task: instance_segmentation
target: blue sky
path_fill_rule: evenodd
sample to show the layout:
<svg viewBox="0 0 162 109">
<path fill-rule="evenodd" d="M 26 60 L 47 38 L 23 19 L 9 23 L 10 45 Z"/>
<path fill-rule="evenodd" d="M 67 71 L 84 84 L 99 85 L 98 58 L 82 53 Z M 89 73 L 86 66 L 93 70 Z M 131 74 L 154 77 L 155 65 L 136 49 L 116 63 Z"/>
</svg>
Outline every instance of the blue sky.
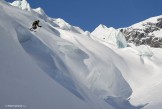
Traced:
<svg viewBox="0 0 162 109">
<path fill-rule="evenodd" d="M 33 8 L 39 7 L 43 8 L 47 15 L 54 18 L 61 18 L 63 19 L 72 25 L 78 26 L 82 28 L 83 30 L 87 30 L 91 31 L 95 29 L 99 24 L 103 24 L 109 27 L 113 27 L 117 28 L 129 26 L 133 24 L 146 19 L 150 17 L 161 15 L 162 15 L 162 0 L 27 0 Z M 14 0 L 12 0 L 5 0 L 10 2 Z"/>
</svg>

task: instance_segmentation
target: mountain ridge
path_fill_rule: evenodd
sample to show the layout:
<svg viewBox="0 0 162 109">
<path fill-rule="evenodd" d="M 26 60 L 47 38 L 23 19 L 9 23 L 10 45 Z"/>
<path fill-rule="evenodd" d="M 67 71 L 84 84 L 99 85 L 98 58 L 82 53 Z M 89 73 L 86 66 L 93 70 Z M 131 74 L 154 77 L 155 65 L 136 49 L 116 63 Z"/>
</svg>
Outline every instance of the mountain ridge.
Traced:
<svg viewBox="0 0 162 109">
<path fill-rule="evenodd" d="M 137 46 L 142 45 L 148 45 L 152 47 L 162 48 L 162 34 L 161 36 L 162 30 L 162 15 L 159 16 L 153 17 L 152 17 L 141 22 L 135 24 L 129 27 L 125 28 L 121 28 L 122 33 L 125 35 L 126 39 L 129 43 L 133 43 Z"/>
<path fill-rule="evenodd" d="M 161 48 L 162 48 L 162 39 L 160 34 L 162 33 L 162 15 L 158 15 L 160 16 L 152 17 L 147 19 L 132 25 L 124 28 L 120 28 L 116 30 L 121 30 L 121 31 L 125 37 L 127 42 L 135 44 L 136 46 L 143 45 L 148 45 L 152 47 Z M 47 16 L 47 18 L 45 17 L 42 18 L 46 18 L 45 20 L 49 22 L 49 23 L 54 22 L 55 24 L 53 25 L 57 26 L 56 25 L 63 29 L 73 31 L 77 33 L 84 34 L 88 34 L 86 35 L 91 36 L 95 30 L 96 29 L 100 27 L 102 32 L 102 28 L 104 29 L 108 27 L 102 24 L 101 24 L 97 27 L 94 29 L 94 31 L 89 34 L 89 33 L 87 30 L 86 32 L 84 31 L 80 28 L 76 26 L 73 26 L 68 23 L 62 19 L 60 18 L 55 19 L 53 18 L 48 17 L 45 13 L 42 8 L 38 7 L 40 8 L 35 9 L 31 9 L 30 4 L 25 0 L 17 0 L 10 4 L 14 6 L 15 6 L 24 10 L 30 11 L 34 11 L 38 13 L 38 14 L 43 16 Z"/>
</svg>

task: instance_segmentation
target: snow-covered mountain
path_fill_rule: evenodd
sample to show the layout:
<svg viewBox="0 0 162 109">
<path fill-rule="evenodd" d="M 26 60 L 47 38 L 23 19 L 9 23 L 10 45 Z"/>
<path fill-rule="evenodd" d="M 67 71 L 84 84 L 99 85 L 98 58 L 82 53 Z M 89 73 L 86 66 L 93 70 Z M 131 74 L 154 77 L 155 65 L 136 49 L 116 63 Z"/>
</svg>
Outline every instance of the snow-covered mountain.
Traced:
<svg viewBox="0 0 162 109">
<path fill-rule="evenodd" d="M 0 61 L 0 108 L 3 108 L 21 106 L 28 109 L 76 109 L 138 109 L 142 108 L 147 109 L 160 109 L 162 102 L 162 79 L 162 57 L 161 59 L 162 52 L 162 48 L 154 48 L 142 45 L 137 47 L 132 44 L 128 45 L 123 33 L 119 30 L 101 25 L 92 32 L 84 31 L 78 27 L 71 25 L 62 19 L 58 18 L 58 19 L 49 17 L 41 8 L 32 9 L 26 0 L 18 0 L 10 4 L 1 0 L 0 3 Z M 39 19 L 42 28 L 37 29 L 37 32 L 32 32 L 27 28 L 30 28 L 33 21 Z"/>
<path fill-rule="evenodd" d="M 129 43 L 133 43 L 138 46 L 141 45 L 148 45 L 152 47 L 162 48 L 162 15 L 154 17 L 153 17 L 138 23 L 126 28 L 121 29 L 122 33 L 125 35 L 126 39 Z"/>
<path fill-rule="evenodd" d="M 30 11 L 31 9 L 30 4 L 25 0 L 17 0 L 12 3 L 10 4 L 23 10 L 25 10 Z"/>
<path fill-rule="evenodd" d="M 103 43 L 110 46 L 110 47 L 123 48 L 127 47 L 127 43 L 125 37 L 120 31 L 113 28 L 114 27 L 107 28 L 104 24 L 103 26 L 102 24 L 98 26 L 91 34 L 94 39 L 101 42 L 102 43 Z"/>
</svg>

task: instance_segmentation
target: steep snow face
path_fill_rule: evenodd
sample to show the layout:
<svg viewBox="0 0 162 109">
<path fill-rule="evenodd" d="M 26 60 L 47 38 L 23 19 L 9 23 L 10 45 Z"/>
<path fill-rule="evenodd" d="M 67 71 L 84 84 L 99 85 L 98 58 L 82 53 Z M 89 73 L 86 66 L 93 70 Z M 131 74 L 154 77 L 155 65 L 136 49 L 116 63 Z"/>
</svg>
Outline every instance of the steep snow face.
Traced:
<svg viewBox="0 0 162 109">
<path fill-rule="evenodd" d="M 0 76 L 0 84 L 3 90 L 2 89 L 0 93 L 1 97 L 0 99 L 2 108 L 7 104 L 22 104 L 32 109 L 43 109 L 45 108 L 52 109 L 55 107 L 59 109 L 71 108 L 84 109 L 113 109 L 113 107 L 102 99 L 108 96 L 119 96 L 125 99 L 131 95 L 131 89 L 128 83 L 124 79 L 122 75 L 123 71 L 118 67 L 123 64 L 118 64 L 117 61 L 121 59 L 115 52 L 99 43 L 84 35 L 71 31 L 63 29 L 53 26 L 31 12 L 29 11 L 24 11 L 17 8 L 6 5 L 2 2 L 0 2 L 0 15 L 1 19 L 0 22 L 1 44 L 0 49 L 3 53 L 0 57 Z M 30 24 L 35 18 L 40 19 L 41 25 L 44 27 L 35 33 L 28 30 Z M 111 57 L 118 60 L 111 61 Z M 11 31 L 7 32 L 8 28 Z M 100 60 L 101 54 L 102 51 L 102 57 Z"/>
<path fill-rule="evenodd" d="M 127 28 L 123 28 L 122 31 L 122 32 L 126 37 L 126 38 L 129 43 L 133 43 L 137 46 L 142 45 L 148 45 L 152 47 L 162 48 L 162 34 L 161 36 L 162 30 L 162 15 L 159 16 L 153 17 L 152 17 L 148 19 L 133 25 Z"/>
<path fill-rule="evenodd" d="M 23 10 L 25 10 L 30 11 L 31 9 L 30 4 L 25 0 L 17 0 L 12 3 L 10 4 Z"/>
<path fill-rule="evenodd" d="M 0 1 L 0 34 L 1 32 L 0 41 L 0 85 L 2 90 L 0 92 L 0 105 L 3 109 L 6 104 L 23 104 L 30 109 L 54 109 L 52 108 L 62 109 L 138 109 L 144 106 L 137 106 L 149 103 L 145 108 L 148 109 L 159 108 L 162 101 L 161 87 L 162 85 L 162 60 L 161 62 L 162 49 L 157 49 L 146 46 L 140 46 L 138 47 L 131 45 L 127 47 L 123 37 L 119 31 L 112 28 L 108 28 L 101 24 L 97 30 L 96 28 L 96 36 L 91 34 L 88 32 L 83 32 L 79 27 L 71 26 L 62 19 L 57 19 L 51 18 L 46 15 L 43 15 L 42 9 L 38 9 L 34 11 L 26 11 L 7 5 L 7 3 Z M 42 28 L 38 29 L 37 32 L 32 32 L 28 30 L 32 22 L 39 18 Z M 130 100 L 136 106 L 132 106 L 129 102 Z M 105 35 L 109 36 L 110 40 L 106 39 Z M 118 43 L 118 41 L 122 42 L 122 46 Z M 126 47 L 118 50 L 120 47 Z M 101 38 L 105 38 L 106 42 Z M 126 99 L 130 96 L 129 100 Z"/>
<path fill-rule="evenodd" d="M 14 108 L 17 105 L 23 106 L 24 108 L 31 109 L 51 109 L 55 108 L 60 109 L 96 109 L 114 109 L 114 108 L 97 97 L 90 92 L 82 83 L 78 83 L 74 77 L 70 74 L 70 69 L 67 69 L 67 62 L 64 56 L 59 49 L 57 42 L 63 43 L 62 48 L 66 49 L 66 44 L 72 44 L 60 38 L 58 32 L 53 27 L 53 32 L 47 23 L 41 20 L 43 27 L 42 32 L 34 33 L 28 30 L 29 25 L 30 26 L 29 22 L 31 22 L 38 16 L 35 16 L 31 13 L 27 11 L 23 11 L 13 7 L 4 2 L 0 1 L 0 34 L 0 54 L 0 84 L 1 88 L 0 95 L 0 108 L 2 109 L 10 107 L 10 106 Z"/>
<path fill-rule="evenodd" d="M 73 26 L 63 20 L 64 19 L 58 18 L 56 19 L 48 17 L 42 8 L 39 7 L 35 9 L 31 9 L 29 3 L 25 0 L 17 0 L 12 3 L 10 3 L 10 4 L 23 10 L 31 11 L 31 12 L 39 18 L 43 19 L 47 22 L 54 26 L 58 27 L 62 29 L 67 30 L 78 33 L 83 34 L 84 32 L 82 29 L 76 26 Z"/>
<path fill-rule="evenodd" d="M 102 43 L 103 43 L 111 47 L 116 48 L 123 48 L 127 47 L 127 43 L 123 34 L 119 31 L 113 28 L 112 27 L 108 28 L 104 25 L 100 24 L 102 25 L 99 25 L 91 34 L 95 37 L 93 38 L 101 42 Z"/>
</svg>

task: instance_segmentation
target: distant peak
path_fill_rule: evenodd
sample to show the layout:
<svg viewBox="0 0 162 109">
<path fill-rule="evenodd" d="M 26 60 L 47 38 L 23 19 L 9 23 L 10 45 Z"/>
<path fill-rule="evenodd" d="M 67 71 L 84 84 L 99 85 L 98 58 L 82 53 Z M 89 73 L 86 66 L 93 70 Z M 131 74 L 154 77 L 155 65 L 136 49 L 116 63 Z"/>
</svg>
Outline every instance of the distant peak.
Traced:
<svg viewBox="0 0 162 109">
<path fill-rule="evenodd" d="M 64 20 L 60 18 L 58 18 L 54 20 L 57 22 L 57 23 L 65 26 L 65 25 L 70 27 L 71 25 Z"/>
<path fill-rule="evenodd" d="M 17 0 L 11 3 L 10 4 L 23 10 L 27 10 L 30 11 L 31 9 L 30 4 L 26 1 L 28 0 Z"/>
<path fill-rule="evenodd" d="M 101 24 L 96 28 L 104 28 L 104 29 L 108 27 L 102 24 Z"/>
<path fill-rule="evenodd" d="M 106 26 L 102 24 L 101 23 L 98 27 L 97 26 L 93 32 L 96 31 L 109 30 L 114 30 L 114 28 L 113 27 L 109 27 L 109 28 Z"/>
<path fill-rule="evenodd" d="M 62 22 L 66 23 L 68 22 L 64 22 L 66 21 L 60 18 L 57 18 L 56 21 L 58 22 Z"/>
<path fill-rule="evenodd" d="M 42 15 L 46 15 L 45 14 L 44 10 L 40 7 L 39 7 L 35 9 L 33 9 L 33 10 L 38 13 Z"/>
</svg>

